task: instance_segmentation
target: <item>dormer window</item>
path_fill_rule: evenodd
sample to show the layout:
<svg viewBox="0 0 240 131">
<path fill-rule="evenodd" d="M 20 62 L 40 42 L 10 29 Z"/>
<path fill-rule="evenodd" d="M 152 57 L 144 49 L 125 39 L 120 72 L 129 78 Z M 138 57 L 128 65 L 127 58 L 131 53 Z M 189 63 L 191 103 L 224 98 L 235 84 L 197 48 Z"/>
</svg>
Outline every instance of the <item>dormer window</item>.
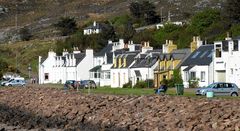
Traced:
<svg viewBox="0 0 240 131">
<path fill-rule="evenodd" d="M 223 41 L 222 44 L 222 50 L 224 51 L 228 51 L 229 50 L 229 46 L 228 41 Z"/>
<path fill-rule="evenodd" d="M 238 51 L 239 50 L 238 47 L 238 40 L 234 40 L 233 43 L 233 51 Z"/>
<path fill-rule="evenodd" d="M 217 44 L 216 47 L 216 53 L 215 51 L 216 55 L 215 53 L 216 58 L 220 58 L 222 53 L 221 48 L 221 44 Z"/>
</svg>

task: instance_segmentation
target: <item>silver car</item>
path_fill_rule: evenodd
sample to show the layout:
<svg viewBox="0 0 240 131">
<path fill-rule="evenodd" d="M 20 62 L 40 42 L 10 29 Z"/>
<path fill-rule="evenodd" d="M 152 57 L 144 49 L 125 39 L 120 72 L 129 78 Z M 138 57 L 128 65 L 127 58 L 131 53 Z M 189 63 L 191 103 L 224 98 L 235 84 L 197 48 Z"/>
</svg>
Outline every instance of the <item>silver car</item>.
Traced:
<svg viewBox="0 0 240 131">
<path fill-rule="evenodd" d="M 213 83 L 206 87 L 200 88 L 199 87 L 196 91 L 196 95 L 206 95 L 208 91 L 209 92 L 213 92 L 215 96 L 238 96 L 239 92 L 239 90 L 236 84 L 232 83 L 216 82 L 218 83 Z"/>
<path fill-rule="evenodd" d="M 25 86 L 26 84 L 25 80 L 15 80 L 13 79 L 11 80 L 4 85 L 6 86 Z"/>
</svg>

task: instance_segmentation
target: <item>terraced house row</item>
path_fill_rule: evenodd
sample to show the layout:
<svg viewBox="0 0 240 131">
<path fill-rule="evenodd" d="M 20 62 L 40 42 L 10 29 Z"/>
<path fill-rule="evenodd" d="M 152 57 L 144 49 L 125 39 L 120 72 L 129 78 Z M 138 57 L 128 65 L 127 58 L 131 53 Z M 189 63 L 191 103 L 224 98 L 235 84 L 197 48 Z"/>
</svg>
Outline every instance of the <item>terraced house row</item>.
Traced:
<svg viewBox="0 0 240 131">
<path fill-rule="evenodd" d="M 107 45 L 100 52 L 94 53 L 93 49 L 88 49 L 84 52 L 80 52 L 77 47 L 71 53 L 66 50 L 64 50 L 61 56 L 56 56 L 55 52 L 51 50 L 48 53 L 48 57 L 44 59 L 39 55 L 39 84 L 50 83 L 65 83 L 66 80 L 93 80 L 100 86 L 111 86 L 112 88 L 123 87 L 124 84 L 131 82 L 133 87 L 139 81 L 153 80 L 153 87 L 159 87 L 162 80 L 166 79 L 168 80 L 173 78 L 173 73 L 175 69 L 179 69 L 183 80 L 184 87 L 187 88 L 192 85 L 188 84 L 192 81 L 198 81 L 199 86 L 206 86 L 213 82 L 231 82 L 236 83 L 239 87 L 240 83 L 240 65 L 236 61 L 240 58 L 239 47 L 239 38 L 233 39 L 228 37 L 223 41 L 217 41 L 212 44 L 208 44 L 200 39 L 200 37 L 193 37 L 193 41 L 189 45 L 190 48 L 178 49 L 177 45 L 171 40 L 166 40 L 166 43 L 162 45 L 162 49 L 154 49 L 151 47 L 149 42 L 143 42 L 140 44 L 136 44 L 131 41 L 125 43 L 123 39 L 114 42 L 109 40 Z"/>
</svg>

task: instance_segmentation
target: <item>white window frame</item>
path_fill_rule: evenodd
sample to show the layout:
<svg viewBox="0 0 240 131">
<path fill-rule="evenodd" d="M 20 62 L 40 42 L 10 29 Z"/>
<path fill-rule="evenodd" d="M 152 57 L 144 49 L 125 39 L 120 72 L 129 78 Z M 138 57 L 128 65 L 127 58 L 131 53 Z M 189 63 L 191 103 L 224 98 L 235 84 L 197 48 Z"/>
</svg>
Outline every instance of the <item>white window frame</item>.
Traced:
<svg viewBox="0 0 240 131">
<path fill-rule="evenodd" d="M 205 71 L 201 71 L 200 75 L 201 81 L 201 82 L 205 82 L 206 80 L 206 72 Z"/>
</svg>

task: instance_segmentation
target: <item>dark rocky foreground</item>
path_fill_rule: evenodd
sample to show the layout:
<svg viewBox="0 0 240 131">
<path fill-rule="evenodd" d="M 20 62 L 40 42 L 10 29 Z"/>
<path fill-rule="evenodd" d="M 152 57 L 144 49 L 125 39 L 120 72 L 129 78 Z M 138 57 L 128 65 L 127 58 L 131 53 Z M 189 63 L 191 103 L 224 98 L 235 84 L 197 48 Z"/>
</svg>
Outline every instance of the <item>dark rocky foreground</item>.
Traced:
<svg viewBox="0 0 240 131">
<path fill-rule="evenodd" d="M 16 88 L 0 89 L 0 123 L 4 123 L 16 128 L 8 130 L 17 130 L 21 129 L 30 130 L 87 130 L 122 130 L 128 130 L 167 131 L 165 130 L 173 131 L 177 130 L 186 131 L 194 130 L 197 131 L 201 130 L 208 131 L 231 130 L 236 131 L 240 130 L 240 99 L 214 99 L 210 100 L 203 98 L 172 97 L 168 96 L 130 96 L 93 95 L 80 94 L 72 91 L 66 93 L 65 91 L 49 88 L 30 88 Z M 0 124 L 0 130 L 7 130 L 6 125 Z"/>
</svg>

